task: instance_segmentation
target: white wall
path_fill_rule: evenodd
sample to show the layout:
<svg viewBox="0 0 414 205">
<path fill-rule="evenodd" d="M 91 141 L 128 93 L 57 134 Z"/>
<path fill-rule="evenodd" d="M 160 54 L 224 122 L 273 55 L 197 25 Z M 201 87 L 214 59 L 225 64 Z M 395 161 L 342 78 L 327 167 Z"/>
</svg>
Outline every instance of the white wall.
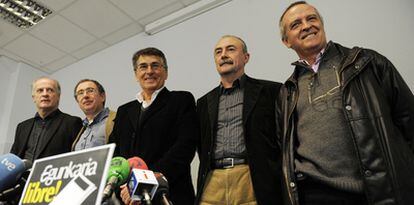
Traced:
<svg viewBox="0 0 414 205">
<path fill-rule="evenodd" d="M 3 56 L 0 59 L 0 87 L 2 87 L 0 101 L 0 153 L 8 153 L 14 139 L 15 129 L 18 123 L 35 115 L 35 107 L 31 97 L 31 82 L 36 78 L 46 74 L 23 63 L 16 62 Z"/>
<path fill-rule="evenodd" d="M 214 46 L 221 35 L 232 34 L 242 37 L 246 42 L 252 57 L 246 68 L 246 73 L 254 77 L 277 81 L 284 81 L 292 71 L 291 63 L 297 59 L 296 54 L 282 45 L 278 28 L 278 20 L 283 10 L 288 6 L 291 1 L 277 0 L 234 0 L 220 7 L 152 36 L 141 34 L 137 35 L 63 69 L 51 75 L 61 82 L 62 87 L 61 110 L 76 115 L 82 116 L 73 97 L 73 88 L 77 81 L 83 78 L 92 78 L 101 82 L 107 90 L 107 105 L 113 109 L 126 102 L 132 100 L 139 89 L 132 72 L 131 57 L 133 53 L 139 49 L 150 46 L 158 47 L 165 52 L 169 65 L 169 77 L 167 81 L 167 88 L 177 90 L 189 90 L 198 98 L 218 84 L 220 78 L 216 73 L 212 55 Z M 324 18 L 327 35 L 328 39 L 339 42 L 346 46 L 358 45 L 376 50 L 389 58 L 404 77 L 411 90 L 414 90 L 414 71 L 411 67 L 414 50 L 414 14 L 412 10 L 414 6 L 414 1 L 408 0 L 397 0 L 393 1 L 385 0 L 309 0 L 308 2 L 316 6 Z M 20 113 L 19 108 L 33 104 L 25 101 L 18 101 L 14 100 L 13 113 Z M 16 122 L 10 122 L 9 128 L 14 130 Z M 17 87 L 21 90 L 26 90 L 19 83 Z M 192 169 L 198 169 L 196 163 Z M 26 118 L 20 117 L 20 121 Z"/>
</svg>

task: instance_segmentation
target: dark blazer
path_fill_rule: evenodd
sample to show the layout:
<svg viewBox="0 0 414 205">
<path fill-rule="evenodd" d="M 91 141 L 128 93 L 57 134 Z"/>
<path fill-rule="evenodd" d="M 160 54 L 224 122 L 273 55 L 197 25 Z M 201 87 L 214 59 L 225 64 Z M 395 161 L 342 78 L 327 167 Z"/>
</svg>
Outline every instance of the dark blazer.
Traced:
<svg viewBox="0 0 414 205">
<path fill-rule="evenodd" d="M 281 152 L 277 137 L 277 132 L 275 114 L 275 105 L 281 85 L 280 83 L 254 79 L 246 76 L 244 91 L 243 113 L 242 114 L 247 154 L 247 158 L 256 199 L 259 205 L 273 205 L 282 204 L 281 181 Z M 214 153 L 213 149 L 216 136 L 217 126 L 218 105 L 220 93 L 220 87 L 218 86 L 197 101 L 197 114 L 199 119 L 201 136 L 197 146 L 197 150 L 200 160 L 200 165 L 198 174 L 197 195 L 197 205 L 202 195 L 206 177 L 211 168 L 212 159 Z"/>
<path fill-rule="evenodd" d="M 41 143 L 42 147 L 41 146 L 34 157 L 36 159 L 59 154 L 71 151 L 71 146 L 74 139 L 82 126 L 82 120 L 78 117 L 72 116 L 62 112 L 58 108 L 56 115 L 52 120 L 49 128 L 50 130 L 46 136 L 44 136 L 44 143 Z M 16 130 L 15 139 L 12 147 L 10 152 L 17 155 L 21 158 L 24 157 L 29 137 L 34 124 L 34 118 L 31 118 L 18 124 Z"/>
<path fill-rule="evenodd" d="M 155 100 L 142 115 L 140 122 L 141 104 L 136 100 L 132 101 L 119 107 L 117 113 L 113 130 L 109 140 L 116 143 L 115 155 L 119 155 L 128 158 L 135 156 L 142 158 L 147 164 L 149 169 L 156 172 L 160 172 L 165 175 L 169 183 L 170 198 L 173 204 L 186 205 L 193 204 L 195 195 L 192 183 L 190 169 L 190 164 L 195 154 L 195 146 L 198 133 L 197 128 L 197 122 L 195 108 L 195 99 L 191 93 L 183 91 L 169 91 L 166 87 L 160 91 Z"/>
</svg>

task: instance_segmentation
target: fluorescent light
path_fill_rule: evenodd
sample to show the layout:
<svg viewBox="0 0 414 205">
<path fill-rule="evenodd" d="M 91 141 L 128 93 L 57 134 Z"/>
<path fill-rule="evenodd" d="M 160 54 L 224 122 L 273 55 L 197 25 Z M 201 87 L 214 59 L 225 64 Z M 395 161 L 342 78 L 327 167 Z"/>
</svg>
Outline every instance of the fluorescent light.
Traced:
<svg viewBox="0 0 414 205">
<path fill-rule="evenodd" d="M 52 13 L 52 11 L 44 6 L 41 5 L 33 0 L 0 0 L 0 17 L 9 22 L 21 28 L 28 28 L 36 24 L 41 20 L 42 20 Z"/>
<path fill-rule="evenodd" d="M 146 25 L 145 27 L 145 31 L 148 35 L 152 35 L 170 27 L 203 13 L 217 7 L 230 1 L 232 0 L 202 0 L 183 8 L 173 13 L 160 19 Z"/>
</svg>

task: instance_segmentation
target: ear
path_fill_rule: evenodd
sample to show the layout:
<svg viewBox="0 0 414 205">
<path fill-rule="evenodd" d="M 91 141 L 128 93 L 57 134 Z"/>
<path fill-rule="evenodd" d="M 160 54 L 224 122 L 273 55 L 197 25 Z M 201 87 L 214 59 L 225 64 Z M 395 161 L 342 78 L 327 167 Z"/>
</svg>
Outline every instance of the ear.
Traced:
<svg viewBox="0 0 414 205">
<path fill-rule="evenodd" d="M 247 64 L 250 58 L 250 54 L 249 53 L 245 53 L 245 64 Z"/>
<path fill-rule="evenodd" d="M 282 41 L 287 48 L 292 48 L 291 42 L 290 44 L 287 38 L 283 39 Z"/>
</svg>

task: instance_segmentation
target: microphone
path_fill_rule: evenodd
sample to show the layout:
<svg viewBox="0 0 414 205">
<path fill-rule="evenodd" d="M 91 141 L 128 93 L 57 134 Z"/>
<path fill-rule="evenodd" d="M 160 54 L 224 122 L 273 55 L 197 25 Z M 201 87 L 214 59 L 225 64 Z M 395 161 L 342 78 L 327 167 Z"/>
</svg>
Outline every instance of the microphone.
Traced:
<svg viewBox="0 0 414 205">
<path fill-rule="evenodd" d="M 156 178 L 158 183 L 158 188 L 155 194 L 154 199 L 155 201 L 159 201 L 162 205 L 172 205 L 172 203 L 168 198 L 169 192 L 169 188 L 168 181 L 165 176 L 161 173 L 155 173 Z"/>
<path fill-rule="evenodd" d="M 131 201 L 143 201 L 145 204 L 150 205 L 151 203 L 151 197 L 155 193 L 157 183 L 153 172 L 148 170 L 148 166 L 146 165 L 145 161 L 138 157 L 133 157 L 128 160 L 131 167 L 131 174 L 130 179 L 128 183 L 128 190 L 130 194 Z"/>
<path fill-rule="evenodd" d="M 135 169 L 139 169 L 148 170 L 148 167 L 144 160 L 139 157 L 135 156 L 136 157 L 132 157 L 128 159 L 129 167 L 130 165 L 131 170 L 135 168 Z"/>
<path fill-rule="evenodd" d="M 128 162 L 125 158 L 121 157 L 114 157 L 111 161 L 111 162 L 107 179 L 107 183 L 104 189 L 103 194 L 103 201 L 109 198 L 112 194 L 115 188 L 119 187 L 121 184 L 125 183 L 129 175 L 130 171 L 129 163 Z"/>
<path fill-rule="evenodd" d="M 0 156 L 0 192 L 2 192 L 14 185 L 19 181 L 21 177 L 24 172 L 31 168 L 32 164 L 29 160 L 24 159 L 24 160 L 21 159 L 17 156 L 13 154 L 12 155 L 11 153 Z"/>
</svg>

